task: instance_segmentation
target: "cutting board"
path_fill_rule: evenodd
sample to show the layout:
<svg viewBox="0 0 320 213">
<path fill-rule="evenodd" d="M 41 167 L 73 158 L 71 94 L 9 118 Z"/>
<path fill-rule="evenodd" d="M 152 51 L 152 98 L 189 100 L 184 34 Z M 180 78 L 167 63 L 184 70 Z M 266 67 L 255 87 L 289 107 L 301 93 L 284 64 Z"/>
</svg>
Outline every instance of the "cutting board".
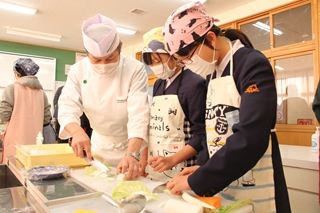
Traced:
<svg viewBox="0 0 320 213">
<path fill-rule="evenodd" d="M 84 173 L 84 169 L 75 169 L 77 170 L 72 170 L 70 176 L 77 180 L 83 184 L 95 190 L 96 191 L 105 193 L 108 192 L 112 192 L 113 188 L 119 184 L 119 180 L 118 182 L 115 177 L 113 182 L 108 183 L 97 177 L 95 177 L 89 176 Z M 153 213 L 164 213 L 163 208 L 159 207 L 159 205 L 167 200 L 171 199 L 182 200 L 182 198 L 178 196 L 167 194 L 169 193 L 158 193 L 159 199 L 160 200 L 156 200 L 148 201 L 145 208 L 146 209 Z M 136 180 L 143 182 L 151 191 L 157 186 L 162 184 L 164 182 L 152 181 L 151 180 L 144 178 L 140 178 Z M 242 208 L 234 211 L 231 212 L 233 213 L 248 213 L 253 212 L 251 206 L 246 206 Z M 222 205 L 225 206 L 230 204 L 230 203 L 223 199 L 222 200 Z"/>
<path fill-rule="evenodd" d="M 97 177 L 95 177 L 89 176 L 84 173 L 84 169 L 82 169 L 72 170 L 70 176 L 72 177 L 83 184 L 99 192 L 105 192 L 103 193 L 109 192 L 111 193 L 114 187 L 118 185 L 120 182 L 116 180 L 116 176 L 115 175 L 115 180 L 112 182 L 108 183 Z M 153 213 L 164 213 L 163 209 L 159 207 L 159 204 L 169 199 L 183 199 L 176 196 L 165 193 L 159 193 L 158 196 L 161 199 L 157 200 L 152 200 L 147 202 L 145 209 L 146 209 Z M 162 184 L 163 182 L 152 181 L 148 179 L 144 178 L 140 178 L 136 180 L 143 182 L 151 191 L 157 186 Z"/>
</svg>

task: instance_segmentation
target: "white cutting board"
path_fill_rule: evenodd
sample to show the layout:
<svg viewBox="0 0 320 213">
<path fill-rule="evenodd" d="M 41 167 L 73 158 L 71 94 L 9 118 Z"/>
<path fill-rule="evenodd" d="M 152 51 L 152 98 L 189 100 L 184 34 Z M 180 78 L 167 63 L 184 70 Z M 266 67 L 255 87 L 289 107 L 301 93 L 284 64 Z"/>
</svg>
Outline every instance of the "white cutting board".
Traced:
<svg viewBox="0 0 320 213">
<path fill-rule="evenodd" d="M 116 175 L 114 181 L 110 183 L 108 183 L 97 177 L 95 177 L 89 176 L 84 173 L 84 169 L 79 169 L 75 170 L 72 170 L 70 176 L 87 186 L 99 192 L 109 192 L 111 193 L 114 187 L 118 185 L 119 183 L 116 179 Z M 148 201 L 145 208 L 146 209 L 153 213 L 164 213 L 163 208 L 159 208 L 159 204 L 164 202 L 167 200 L 171 199 L 182 200 L 180 197 L 172 195 L 165 193 L 159 193 L 158 195 L 160 199 L 158 200 Z M 136 180 L 143 182 L 151 191 L 157 186 L 162 184 L 163 182 L 152 181 L 148 179 L 144 178 L 140 178 Z M 246 206 L 242 208 L 237 210 L 232 211 L 232 213 L 248 213 L 253 212 L 251 206 Z M 222 205 L 225 206 L 229 204 L 231 204 L 223 199 L 222 200 Z"/>
<path fill-rule="evenodd" d="M 110 183 L 108 183 L 97 177 L 95 177 L 89 176 L 84 173 L 84 169 L 80 169 L 71 171 L 70 176 L 87 186 L 99 192 L 112 192 L 113 188 L 119 184 L 119 181 L 116 180 L 116 175 L 114 181 Z M 165 193 L 159 193 L 158 195 L 160 199 L 156 200 L 148 201 L 145 208 L 153 213 L 164 213 L 163 209 L 159 207 L 159 204 L 169 199 L 183 199 L 176 197 L 176 196 Z M 144 178 L 140 178 L 136 180 L 143 182 L 151 191 L 157 186 L 162 184 L 163 182 L 152 181 L 148 179 Z"/>
</svg>

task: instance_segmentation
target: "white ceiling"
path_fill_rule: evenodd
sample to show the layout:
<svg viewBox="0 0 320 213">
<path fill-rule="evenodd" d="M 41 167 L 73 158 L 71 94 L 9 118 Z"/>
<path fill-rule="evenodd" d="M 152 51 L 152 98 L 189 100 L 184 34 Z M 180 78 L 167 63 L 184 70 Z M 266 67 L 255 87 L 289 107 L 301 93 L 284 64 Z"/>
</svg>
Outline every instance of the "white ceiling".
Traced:
<svg viewBox="0 0 320 213">
<path fill-rule="evenodd" d="M 99 13 L 100 13 L 114 20 L 118 26 L 127 28 L 137 30 L 136 34 L 132 36 L 120 34 L 120 37 L 123 42 L 123 47 L 142 43 L 142 35 L 154 27 L 162 26 L 170 13 L 180 6 L 190 1 L 188 0 L 5 0 L 5 1 L 38 9 L 36 15 L 27 15 L 0 9 L 0 40 L 21 43 L 25 43 L 34 45 L 79 51 L 84 51 L 81 33 L 81 27 L 83 22 L 87 19 Z M 212 15 L 221 13 L 251 2 L 255 0 L 208 0 L 204 3 L 208 13 Z M 20 28 L 48 33 L 62 35 L 61 42 L 48 41 L 8 34 L 6 32 L 6 26 Z M 147 11 L 144 15 L 140 15 L 129 13 L 135 8 Z"/>
</svg>

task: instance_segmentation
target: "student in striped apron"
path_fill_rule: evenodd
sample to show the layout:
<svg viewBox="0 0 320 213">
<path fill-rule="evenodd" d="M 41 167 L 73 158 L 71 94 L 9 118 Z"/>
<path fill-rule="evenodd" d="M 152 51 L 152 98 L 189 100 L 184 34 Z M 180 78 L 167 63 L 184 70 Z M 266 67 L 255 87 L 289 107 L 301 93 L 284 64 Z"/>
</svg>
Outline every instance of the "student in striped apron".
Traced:
<svg viewBox="0 0 320 213">
<path fill-rule="evenodd" d="M 199 166 L 190 167 L 183 170 L 180 174 L 169 181 L 167 185 L 171 192 L 177 194 L 185 190 L 192 189 L 196 194 L 210 196 L 217 194 L 231 201 L 248 198 L 253 199 L 253 208 L 255 212 L 279 212 L 283 213 L 291 212 L 286 185 L 277 138 L 273 129 L 276 121 L 277 96 L 273 71 L 268 60 L 261 52 L 254 50 L 248 38 L 240 31 L 233 29 L 222 30 L 214 24 L 217 20 L 206 14 L 206 10 L 200 2 L 185 4 L 170 15 L 164 27 L 165 41 L 170 52 L 179 62 L 184 64 L 194 72 L 207 76 L 206 127 L 207 136 L 204 146 L 208 149 L 206 162 L 199 162 Z"/>
</svg>

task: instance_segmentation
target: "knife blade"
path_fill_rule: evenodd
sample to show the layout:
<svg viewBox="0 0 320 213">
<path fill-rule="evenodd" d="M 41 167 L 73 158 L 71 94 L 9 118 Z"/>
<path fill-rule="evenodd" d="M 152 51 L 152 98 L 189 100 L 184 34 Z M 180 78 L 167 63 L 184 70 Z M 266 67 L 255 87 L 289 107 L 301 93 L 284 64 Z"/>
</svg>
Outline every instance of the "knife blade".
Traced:
<svg viewBox="0 0 320 213">
<path fill-rule="evenodd" d="M 87 157 L 85 150 L 83 151 L 84 153 L 84 160 L 90 164 L 92 166 L 98 170 L 108 175 L 109 176 L 111 171 L 110 170 L 107 166 L 100 161 L 96 159 L 92 158 L 94 159 L 90 161 L 89 160 Z"/>
<path fill-rule="evenodd" d="M 167 189 L 167 188 L 166 184 L 167 185 L 166 181 L 165 183 L 163 183 L 159 185 L 153 189 L 152 193 L 162 193 L 165 192 L 163 191 Z"/>
</svg>

